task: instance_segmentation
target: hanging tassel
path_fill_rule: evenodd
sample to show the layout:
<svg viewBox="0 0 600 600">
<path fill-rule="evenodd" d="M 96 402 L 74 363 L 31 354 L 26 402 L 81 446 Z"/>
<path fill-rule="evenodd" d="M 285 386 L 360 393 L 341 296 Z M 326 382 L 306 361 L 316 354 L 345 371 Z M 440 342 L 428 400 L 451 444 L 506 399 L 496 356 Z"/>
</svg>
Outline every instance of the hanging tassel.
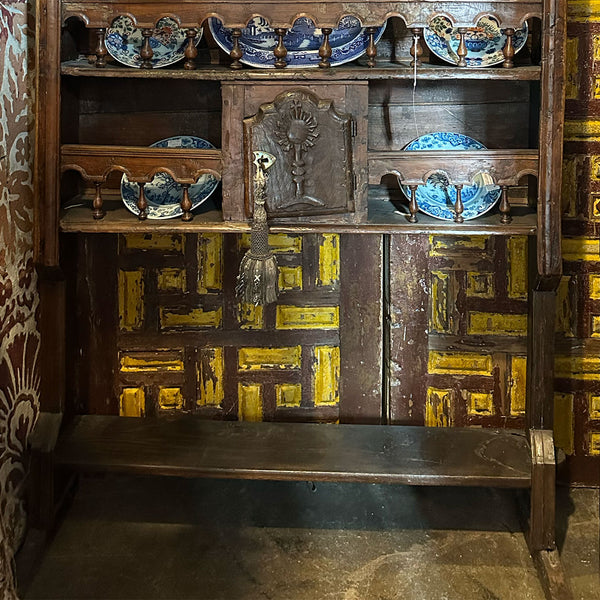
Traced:
<svg viewBox="0 0 600 600">
<path fill-rule="evenodd" d="M 266 171 L 275 161 L 275 157 L 265 152 L 254 152 L 255 175 L 253 179 L 254 195 L 254 213 L 251 228 L 251 241 L 250 248 L 242 259 L 236 284 L 236 294 L 239 302 L 257 305 L 265 305 L 273 302 L 277 299 L 278 291 L 278 269 L 277 260 L 269 248 L 267 214 L 265 209 L 267 176 Z"/>
</svg>

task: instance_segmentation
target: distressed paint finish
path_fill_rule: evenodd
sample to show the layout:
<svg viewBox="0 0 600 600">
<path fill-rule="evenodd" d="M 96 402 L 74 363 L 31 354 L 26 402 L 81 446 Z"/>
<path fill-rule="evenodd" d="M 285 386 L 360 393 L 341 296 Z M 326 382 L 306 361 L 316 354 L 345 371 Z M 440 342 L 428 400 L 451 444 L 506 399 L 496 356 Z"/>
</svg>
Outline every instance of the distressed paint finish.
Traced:
<svg viewBox="0 0 600 600">
<path fill-rule="evenodd" d="M 249 421 L 254 422 L 263 420 L 263 386 L 260 384 L 244 384 L 240 383 L 238 386 L 238 419 L 242 421 Z"/>
<path fill-rule="evenodd" d="M 222 290 L 223 270 L 222 246 L 223 244 L 222 235 L 207 233 L 201 236 L 198 246 L 198 262 L 199 268 L 198 293 L 202 294 Z"/>
<path fill-rule="evenodd" d="M 318 346 L 314 350 L 314 399 L 315 405 L 336 405 L 339 401 L 340 347 Z"/>
<path fill-rule="evenodd" d="M 301 345 L 294 347 L 279 347 L 275 348 L 249 347 L 243 347 L 238 350 L 238 366 L 240 370 L 288 369 L 301 369 L 302 351 Z"/>
<path fill-rule="evenodd" d="M 318 277 L 316 284 L 322 286 L 328 286 L 337 285 L 339 278 L 340 244 L 339 239 L 339 235 L 335 234 L 322 234 L 322 242 L 319 248 L 319 270 Z"/>
<path fill-rule="evenodd" d="M 140 372 L 179 371 L 183 371 L 184 367 L 184 363 L 182 357 L 182 352 L 164 351 L 159 350 L 150 354 L 142 352 L 137 352 L 121 353 L 120 358 L 120 368 L 122 372 Z"/>
<path fill-rule="evenodd" d="M 222 320 L 222 309 L 212 310 L 206 310 L 199 308 L 193 309 L 188 312 L 181 312 L 178 310 L 161 307 L 160 312 L 160 323 L 162 329 L 168 329 L 185 328 L 189 329 L 216 328 L 221 326 Z"/>
<path fill-rule="evenodd" d="M 277 307 L 276 323 L 277 329 L 334 329 L 339 327 L 339 306 L 321 306 L 317 307 L 305 306 L 281 305 Z"/>
<path fill-rule="evenodd" d="M 197 402 L 199 406 L 208 406 L 221 407 L 224 399 L 224 387 L 223 383 L 224 369 L 224 357 L 223 348 L 218 347 L 214 348 L 202 348 L 199 350 L 198 373 L 198 378 L 199 396 Z"/>
<path fill-rule="evenodd" d="M 181 410 L 184 405 L 184 400 L 181 388 L 177 387 L 159 387 L 158 402 L 159 407 L 161 410 L 176 411 Z"/>
<path fill-rule="evenodd" d="M 123 417 L 143 417 L 145 414 L 145 390 L 142 386 L 137 388 L 124 388 L 121 393 L 119 405 L 120 412 L 118 413 Z"/>
<path fill-rule="evenodd" d="M 452 418 L 453 389 L 444 389 L 428 388 L 427 393 L 425 416 L 425 426 L 432 427 L 448 427 L 453 425 Z"/>
<path fill-rule="evenodd" d="M 142 269 L 132 271 L 119 271 L 119 280 L 118 284 L 119 296 L 119 317 L 120 329 L 124 331 L 132 331 L 138 329 L 143 326 L 144 312 L 144 306 L 143 302 L 144 292 L 144 273 Z"/>
</svg>

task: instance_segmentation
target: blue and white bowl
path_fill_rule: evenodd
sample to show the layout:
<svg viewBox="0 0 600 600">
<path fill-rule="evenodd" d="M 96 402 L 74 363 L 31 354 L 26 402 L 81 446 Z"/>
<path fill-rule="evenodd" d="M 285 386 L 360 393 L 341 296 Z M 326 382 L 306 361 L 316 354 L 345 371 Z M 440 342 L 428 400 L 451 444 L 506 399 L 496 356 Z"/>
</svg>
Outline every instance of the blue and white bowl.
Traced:
<svg viewBox="0 0 600 600">
<path fill-rule="evenodd" d="M 147 215 L 149 219 L 167 219 L 181 216 L 183 212 L 180 205 L 183 197 L 183 187 L 169 175 L 165 173 L 157 173 L 152 180 L 144 186 L 144 192 L 147 203 Z M 209 198 L 218 186 L 218 179 L 208 173 L 200 176 L 196 183 L 189 186 L 189 196 L 194 210 Z M 174 136 L 154 143 L 149 147 L 171 148 L 215 149 L 213 145 L 201 138 L 190 136 Z M 140 190 L 138 183 L 128 181 L 128 177 L 124 174 L 121 181 L 121 193 L 124 204 L 134 215 L 139 215 L 138 201 Z"/>
</svg>

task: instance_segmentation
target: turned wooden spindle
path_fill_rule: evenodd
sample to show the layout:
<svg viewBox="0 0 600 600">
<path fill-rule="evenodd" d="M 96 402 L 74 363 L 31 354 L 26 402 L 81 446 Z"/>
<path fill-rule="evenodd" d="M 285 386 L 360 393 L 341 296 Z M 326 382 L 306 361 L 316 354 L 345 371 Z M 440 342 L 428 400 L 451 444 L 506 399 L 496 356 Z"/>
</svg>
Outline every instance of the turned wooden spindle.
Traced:
<svg viewBox="0 0 600 600">
<path fill-rule="evenodd" d="M 273 52 L 276 59 L 274 65 L 277 68 L 285 68 L 287 65 L 286 57 L 287 55 L 287 50 L 284 44 L 284 37 L 287 31 L 285 28 L 277 28 L 274 30 L 278 38 L 278 42 Z"/>
<path fill-rule="evenodd" d="M 98 68 L 106 67 L 106 57 L 108 53 L 105 43 L 106 28 L 96 28 L 97 41 L 95 50 L 96 60 L 95 66 Z"/>
<path fill-rule="evenodd" d="M 466 67 L 467 65 L 466 59 L 467 53 L 467 49 L 465 41 L 465 35 L 469 29 L 466 28 L 458 28 L 458 32 L 460 37 L 460 42 L 456 53 L 459 59 L 457 66 L 462 67 Z"/>
<path fill-rule="evenodd" d="M 142 29 L 143 43 L 140 52 L 140 56 L 143 60 L 141 67 L 145 69 L 152 69 L 152 64 L 151 60 L 153 56 L 153 51 L 150 44 L 150 37 L 152 37 L 153 29 Z"/>
<path fill-rule="evenodd" d="M 93 209 L 92 214 L 94 219 L 98 220 L 103 218 L 105 216 L 105 212 L 103 209 L 103 201 L 101 193 L 102 182 L 94 184 L 96 189 L 95 196 L 93 202 Z"/>
<path fill-rule="evenodd" d="M 506 36 L 506 42 L 503 49 L 503 53 L 504 57 L 503 66 L 505 68 L 510 68 L 514 67 L 514 63 L 513 59 L 515 54 L 515 51 L 513 41 L 513 37 L 516 31 L 512 28 L 508 28 L 503 31 Z"/>
<path fill-rule="evenodd" d="M 418 188 L 418 185 L 409 185 L 410 193 L 410 199 L 409 206 L 410 216 L 408 219 L 409 222 L 414 223 L 418 222 L 417 216 L 418 208 L 418 204 L 416 198 L 416 192 Z"/>
<path fill-rule="evenodd" d="M 456 191 L 455 214 L 454 221 L 458 223 L 464 223 L 464 218 L 462 214 L 464 210 L 464 205 L 462 199 L 462 185 L 457 184 L 455 187 Z"/>
<path fill-rule="evenodd" d="M 332 49 L 329 41 L 329 37 L 332 32 L 332 28 L 322 28 L 323 38 L 322 44 L 319 48 L 319 55 L 321 59 L 319 63 L 319 67 L 326 68 L 330 67 L 330 58 L 332 54 Z"/>
<path fill-rule="evenodd" d="M 230 57 L 232 60 L 230 67 L 232 69 L 242 69 L 243 66 L 239 59 L 243 56 L 243 51 L 240 46 L 239 40 L 242 35 L 242 30 L 239 28 L 233 28 L 231 33 L 233 46 L 230 52 Z"/>
<path fill-rule="evenodd" d="M 508 186 L 501 186 L 501 199 L 500 203 L 499 208 L 501 215 L 500 221 L 504 224 L 508 224 L 512 221 L 512 217 L 510 214 L 511 207 L 508 198 Z"/>
<path fill-rule="evenodd" d="M 411 45 L 410 52 L 412 59 L 410 63 L 411 67 L 417 66 L 421 66 L 421 57 L 423 54 L 423 49 L 421 43 L 423 28 L 411 28 L 411 32 L 413 33 L 413 44 Z"/>
<path fill-rule="evenodd" d="M 192 70 L 196 69 L 196 65 L 195 60 L 198 54 L 198 51 L 196 47 L 195 40 L 197 34 L 197 30 L 193 28 L 187 30 L 186 35 L 187 41 L 184 53 L 186 59 L 184 65 L 184 69 L 188 70 Z"/>
<path fill-rule="evenodd" d="M 147 202 L 145 196 L 144 187 L 145 183 L 139 183 L 139 196 L 138 200 L 137 205 L 139 211 L 138 216 L 139 220 L 145 220 L 147 217 Z"/>
<path fill-rule="evenodd" d="M 374 41 L 377 28 L 375 27 L 367 27 L 365 30 L 369 37 L 368 45 L 365 53 L 367 57 L 367 66 L 372 68 L 376 66 L 377 49 Z"/>
<path fill-rule="evenodd" d="M 184 221 L 190 221 L 194 218 L 191 212 L 192 207 L 192 203 L 189 196 L 189 190 L 190 184 L 182 184 L 183 192 L 183 196 L 180 205 L 183 212 L 181 219 Z"/>
</svg>

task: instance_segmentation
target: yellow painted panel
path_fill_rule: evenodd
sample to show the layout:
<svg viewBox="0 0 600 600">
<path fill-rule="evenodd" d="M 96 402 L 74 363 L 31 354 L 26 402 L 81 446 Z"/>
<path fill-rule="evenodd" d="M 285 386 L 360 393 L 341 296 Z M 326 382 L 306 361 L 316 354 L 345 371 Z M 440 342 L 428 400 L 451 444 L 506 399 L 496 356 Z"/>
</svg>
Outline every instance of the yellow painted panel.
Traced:
<svg viewBox="0 0 600 600">
<path fill-rule="evenodd" d="M 264 327 L 263 314 L 263 307 L 259 305 L 255 305 L 250 303 L 243 303 L 238 306 L 238 320 L 242 329 L 252 330 L 261 329 Z"/>
<path fill-rule="evenodd" d="M 483 298 L 493 298 L 495 294 L 494 285 L 494 277 L 493 273 L 467 272 L 467 291 L 466 289 L 467 296 Z"/>
<path fill-rule="evenodd" d="M 596 221 L 600 220 L 600 194 L 591 194 L 589 198 L 589 211 L 590 219 Z"/>
<path fill-rule="evenodd" d="M 125 417 L 143 417 L 145 413 L 145 392 L 143 387 L 137 388 L 123 388 L 120 398 L 120 416 Z"/>
<path fill-rule="evenodd" d="M 294 347 L 247 347 L 239 348 L 238 353 L 238 366 L 240 370 L 282 369 L 301 369 L 302 349 L 300 345 Z"/>
<path fill-rule="evenodd" d="M 297 254 L 302 252 L 302 236 L 300 235 L 294 236 L 286 234 L 269 234 L 268 239 L 270 247 L 273 253 Z M 240 239 L 240 249 L 248 249 L 250 246 L 250 234 L 243 234 Z"/>
<path fill-rule="evenodd" d="M 203 406 L 220 406 L 224 399 L 224 389 L 223 385 L 224 373 L 224 367 L 223 348 L 219 347 L 213 348 L 200 348 L 199 353 L 198 379 L 199 381 L 199 397 L 196 404 Z"/>
<path fill-rule="evenodd" d="M 574 453 L 574 433 L 573 410 L 573 402 L 574 398 L 573 394 L 554 393 L 554 437 L 555 445 L 563 450 L 566 454 L 571 455 Z"/>
<path fill-rule="evenodd" d="M 468 334 L 473 335 L 493 335 L 522 336 L 526 334 L 527 326 L 527 314 L 492 313 L 472 311 L 468 313 Z"/>
<path fill-rule="evenodd" d="M 159 408 L 162 410 L 182 410 L 184 403 L 183 396 L 179 387 L 159 387 Z"/>
<path fill-rule="evenodd" d="M 339 244 L 339 234 L 323 234 L 322 237 L 323 240 L 319 249 L 319 275 L 316 282 L 317 286 L 330 286 L 336 284 L 339 279 L 340 251 Z"/>
<path fill-rule="evenodd" d="M 526 408 L 526 366 L 527 360 L 525 356 L 511 356 L 510 377 L 508 389 L 508 394 L 510 405 L 510 413 L 514 416 L 524 415 Z"/>
<path fill-rule="evenodd" d="M 596 181 L 600 181 L 600 156 L 590 156 L 590 176 L 591 180 Z"/>
<path fill-rule="evenodd" d="M 223 235 L 215 233 L 205 233 L 200 236 L 198 246 L 198 261 L 199 269 L 198 292 L 202 294 L 213 291 L 222 289 L 222 278 L 223 264 L 222 251 Z"/>
<path fill-rule="evenodd" d="M 432 427 L 448 427 L 452 425 L 452 419 L 451 415 L 452 405 L 452 397 L 453 393 L 451 389 L 446 389 L 428 388 L 425 415 L 425 426 Z"/>
<path fill-rule="evenodd" d="M 591 319 L 591 337 L 600 337 L 600 315 L 590 315 Z"/>
<path fill-rule="evenodd" d="M 590 299 L 595 300 L 600 300 L 600 274 L 589 274 L 589 289 Z"/>
<path fill-rule="evenodd" d="M 339 306 L 302 306 L 278 305 L 276 311 L 276 325 L 277 329 L 337 329 L 339 326 Z"/>
<path fill-rule="evenodd" d="M 157 281 L 159 290 L 171 290 L 186 291 L 186 273 L 184 269 L 170 268 L 165 268 L 158 271 Z"/>
<path fill-rule="evenodd" d="M 557 291 L 556 330 L 563 333 L 566 337 L 573 337 L 574 333 L 572 329 L 572 317 L 571 300 L 569 290 L 570 276 L 563 276 L 559 284 Z"/>
<path fill-rule="evenodd" d="M 468 412 L 472 415 L 493 415 L 493 394 L 490 392 L 469 392 L 469 407 Z"/>
<path fill-rule="evenodd" d="M 276 398 L 277 407 L 289 407 L 300 406 L 302 395 L 302 388 L 301 384 L 275 384 Z"/>
<path fill-rule="evenodd" d="M 600 14 L 600 0 L 570 0 L 567 3 L 567 14 L 569 22 L 584 22 L 597 21 Z"/>
<path fill-rule="evenodd" d="M 157 250 L 183 252 L 183 238 L 180 234 L 168 235 L 136 234 L 128 234 L 125 236 L 125 245 L 127 249 L 150 250 Z"/>
<path fill-rule="evenodd" d="M 491 376 L 493 367 L 492 355 L 472 353 L 446 352 L 430 351 L 428 359 L 428 372 L 432 374 L 472 374 Z"/>
<path fill-rule="evenodd" d="M 600 381 L 600 357 L 596 356 L 557 356 L 555 360 L 555 376 L 561 378 L 565 378 L 590 381 Z"/>
<path fill-rule="evenodd" d="M 294 267 L 279 266 L 279 279 L 278 281 L 280 290 L 301 290 L 303 286 L 302 283 L 302 266 L 292 266 Z"/>
<path fill-rule="evenodd" d="M 563 259 L 566 261 L 600 261 L 600 240 L 596 238 L 588 238 L 582 237 L 572 238 L 562 237 L 562 249 Z"/>
<path fill-rule="evenodd" d="M 433 256 L 445 256 L 448 250 L 457 249 L 472 249 L 485 250 L 487 242 L 488 236 L 458 236 L 452 237 L 432 235 L 430 238 L 430 254 Z"/>
<path fill-rule="evenodd" d="M 596 34 L 592 36 L 593 57 L 593 61 L 595 62 L 600 61 L 600 34 Z"/>
<path fill-rule="evenodd" d="M 246 384 L 238 383 L 238 419 L 245 421 L 262 421 L 263 410 L 262 397 L 262 384 Z"/>
<path fill-rule="evenodd" d="M 577 157 L 569 156 L 563 158 L 563 164 L 561 190 L 561 205 L 564 216 L 574 218 L 577 214 L 576 206 L 577 190 L 576 184 L 577 170 Z"/>
<path fill-rule="evenodd" d="M 451 325 L 450 316 L 448 313 L 449 273 L 440 271 L 431 271 L 431 295 L 432 293 L 430 320 L 430 326 L 431 330 L 440 333 L 451 333 Z"/>
<path fill-rule="evenodd" d="M 589 119 L 583 119 L 581 120 L 566 120 L 564 128 L 564 137 L 565 141 L 596 141 L 600 140 L 600 121 Z"/>
<path fill-rule="evenodd" d="M 314 348 L 314 399 L 315 405 L 333 405 L 339 402 L 340 348 L 333 346 L 318 346 Z"/>
<path fill-rule="evenodd" d="M 181 314 L 162 307 L 160 309 L 160 320 L 161 328 L 175 328 L 179 327 L 194 328 L 216 328 L 220 326 L 222 321 L 222 309 L 220 308 L 214 311 L 205 311 L 200 308 L 194 309 L 187 313 Z"/>
<path fill-rule="evenodd" d="M 600 99 L 600 78 L 598 77 L 594 77 L 593 93 L 593 97 L 596 99 Z"/>
<path fill-rule="evenodd" d="M 144 292 L 144 288 L 143 269 L 129 271 L 119 270 L 119 326 L 122 331 L 132 331 L 138 329 L 142 326 L 144 317 L 144 304 L 143 300 Z"/>
<path fill-rule="evenodd" d="M 528 294 L 527 253 L 527 238 L 524 236 L 510 236 L 507 241 L 507 247 L 509 264 L 508 277 L 508 294 L 510 298 L 519 299 L 526 299 Z"/>
<path fill-rule="evenodd" d="M 123 372 L 148 372 L 171 371 L 184 371 L 184 363 L 179 353 L 170 352 L 165 352 L 163 357 L 161 352 L 158 351 L 152 355 L 148 355 L 148 353 L 139 354 L 134 352 L 121 354 L 120 359 L 120 370 Z"/>
<path fill-rule="evenodd" d="M 590 432 L 589 437 L 589 449 L 588 453 L 595 456 L 600 455 L 600 432 Z"/>
<path fill-rule="evenodd" d="M 589 393 L 589 418 L 596 420 L 600 419 L 600 395 L 592 393 Z"/>
<path fill-rule="evenodd" d="M 566 68 L 565 95 L 566 99 L 577 99 L 579 91 L 579 75 L 578 52 L 578 38 L 567 38 L 566 45 L 566 54 L 565 58 Z"/>
</svg>

